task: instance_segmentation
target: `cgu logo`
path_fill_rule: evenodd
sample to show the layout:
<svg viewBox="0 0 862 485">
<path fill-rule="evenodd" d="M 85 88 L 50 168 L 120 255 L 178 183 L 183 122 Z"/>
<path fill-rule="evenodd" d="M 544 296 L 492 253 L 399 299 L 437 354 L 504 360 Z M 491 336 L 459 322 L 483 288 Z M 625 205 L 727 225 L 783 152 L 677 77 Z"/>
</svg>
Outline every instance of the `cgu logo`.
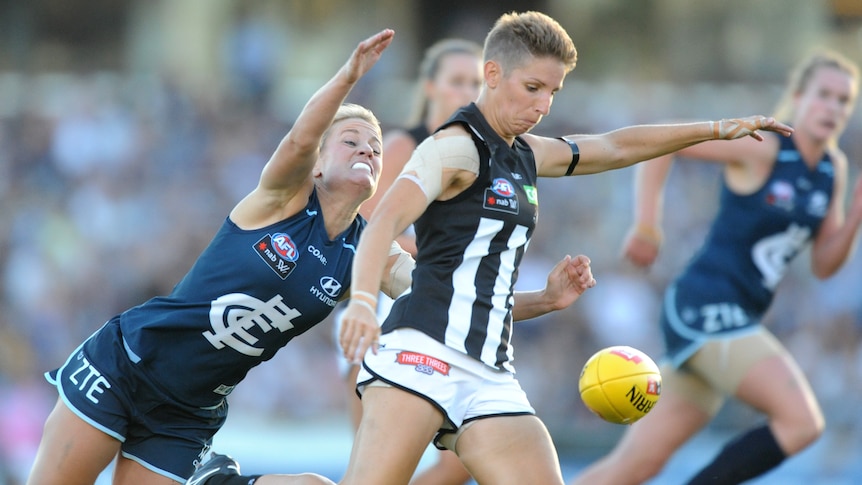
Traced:
<svg viewBox="0 0 862 485">
<path fill-rule="evenodd" d="M 298 258 L 298 251 L 296 246 L 288 235 L 284 233 L 277 233 L 271 237 L 273 249 L 283 258 L 289 261 L 296 261 Z"/>
<path fill-rule="evenodd" d="M 511 183 L 507 180 L 503 178 L 498 178 L 493 181 L 491 188 L 492 191 L 499 196 L 504 197 L 512 197 L 514 194 L 514 189 Z"/>
</svg>

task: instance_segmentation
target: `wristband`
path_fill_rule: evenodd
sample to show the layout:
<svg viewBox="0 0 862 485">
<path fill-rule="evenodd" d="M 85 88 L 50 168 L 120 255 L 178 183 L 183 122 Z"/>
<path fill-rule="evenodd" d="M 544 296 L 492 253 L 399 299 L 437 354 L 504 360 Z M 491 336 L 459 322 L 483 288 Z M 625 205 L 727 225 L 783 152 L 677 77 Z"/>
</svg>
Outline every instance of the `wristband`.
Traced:
<svg viewBox="0 0 862 485">
<path fill-rule="evenodd" d="M 376 315 L 377 311 L 376 308 L 369 303 L 363 300 L 359 300 L 353 299 L 351 303 L 352 304 L 357 304 L 366 308 Z"/>
<path fill-rule="evenodd" d="M 713 139 L 719 139 L 720 137 L 721 125 L 721 121 L 715 122 L 717 121 L 710 121 L 710 128 L 713 134 Z"/>
<path fill-rule="evenodd" d="M 640 223 L 635 226 L 633 233 L 635 236 L 652 243 L 659 246 L 663 240 L 663 235 L 661 229 L 657 226 Z"/>
<path fill-rule="evenodd" d="M 360 290 L 351 290 L 351 298 L 364 297 L 368 299 L 370 304 L 377 304 L 377 296 L 369 292 Z"/>
</svg>

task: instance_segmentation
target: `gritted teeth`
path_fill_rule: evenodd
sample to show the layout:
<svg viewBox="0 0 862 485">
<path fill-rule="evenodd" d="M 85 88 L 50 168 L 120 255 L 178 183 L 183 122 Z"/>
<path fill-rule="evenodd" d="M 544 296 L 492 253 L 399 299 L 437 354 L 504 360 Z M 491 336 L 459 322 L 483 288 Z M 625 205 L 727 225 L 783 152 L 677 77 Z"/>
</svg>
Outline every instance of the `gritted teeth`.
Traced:
<svg viewBox="0 0 862 485">
<path fill-rule="evenodd" d="M 370 173 L 372 173 L 372 169 L 370 165 L 366 163 L 362 162 L 355 162 L 351 167 L 351 169 L 355 169 L 359 170 L 360 169 L 365 170 Z"/>
</svg>

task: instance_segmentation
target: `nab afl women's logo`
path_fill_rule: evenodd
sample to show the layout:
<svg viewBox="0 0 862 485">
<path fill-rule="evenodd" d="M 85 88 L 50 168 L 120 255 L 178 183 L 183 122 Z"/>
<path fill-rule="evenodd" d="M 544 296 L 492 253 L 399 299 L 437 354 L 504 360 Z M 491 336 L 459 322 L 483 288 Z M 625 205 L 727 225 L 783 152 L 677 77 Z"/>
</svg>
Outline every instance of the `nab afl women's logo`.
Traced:
<svg viewBox="0 0 862 485">
<path fill-rule="evenodd" d="M 296 261 L 298 258 L 298 250 L 295 244 L 287 234 L 283 233 L 277 233 L 272 236 L 271 240 L 273 245 L 273 248 L 279 256 L 289 261 Z"/>
<path fill-rule="evenodd" d="M 519 214 L 518 196 L 512 183 L 503 178 L 496 178 L 485 190 L 483 206 L 486 209 L 513 214 Z"/>
<path fill-rule="evenodd" d="M 504 197 L 510 197 L 515 194 L 512 184 L 507 180 L 503 178 L 498 178 L 493 181 L 491 188 L 492 191 L 499 196 Z"/>
</svg>

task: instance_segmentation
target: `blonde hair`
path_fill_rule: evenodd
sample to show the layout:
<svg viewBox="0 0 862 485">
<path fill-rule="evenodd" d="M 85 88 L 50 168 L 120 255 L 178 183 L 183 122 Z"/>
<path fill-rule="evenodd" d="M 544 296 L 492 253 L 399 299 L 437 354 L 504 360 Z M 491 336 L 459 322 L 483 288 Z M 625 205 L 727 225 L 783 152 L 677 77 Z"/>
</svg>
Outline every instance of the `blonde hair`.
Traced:
<svg viewBox="0 0 862 485">
<path fill-rule="evenodd" d="M 428 100 L 423 86 L 425 82 L 433 80 L 439 72 L 443 59 L 450 55 L 466 54 L 474 56 L 478 62 L 482 57 L 482 47 L 477 43 L 464 39 L 450 38 L 438 41 L 426 49 L 422 60 L 419 66 L 415 99 L 415 106 L 409 119 L 408 126 L 412 126 L 423 122 L 428 113 Z"/>
<path fill-rule="evenodd" d="M 343 103 L 338 109 L 329 127 L 324 133 L 321 139 L 320 146 L 324 145 L 333 127 L 339 122 L 348 119 L 360 119 L 366 121 L 374 126 L 380 135 L 381 131 L 380 123 L 371 110 L 360 105 L 351 103 Z"/>
<path fill-rule="evenodd" d="M 512 12 L 501 16 L 486 37 L 484 45 L 484 61 L 494 60 L 500 63 L 505 73 L 528 63 L 533 58 L 550 57 L 558 60 L 564 64 L 567 72 L 575 68 L 577 57 L 577 51 L 569 35 L 558 22 L 545 14 L 533 10 L 522 13 Z"/>
<path fill-rule="evenodd" d="M 859 81 L 859 66 L 849 59 L 834 51 L 824 50 L 813 54 L 799 63 L 789 76 L 785 92 L 779 102 L 773 115 L 777 120 L 787 123 L 791 121 L 795 115 L 793 98 L 804 91 L 808 86 L 816 71 L 821 68 L 834 68 L 842 71 L 851 76 L 857 86 Z"/>
</svg>

